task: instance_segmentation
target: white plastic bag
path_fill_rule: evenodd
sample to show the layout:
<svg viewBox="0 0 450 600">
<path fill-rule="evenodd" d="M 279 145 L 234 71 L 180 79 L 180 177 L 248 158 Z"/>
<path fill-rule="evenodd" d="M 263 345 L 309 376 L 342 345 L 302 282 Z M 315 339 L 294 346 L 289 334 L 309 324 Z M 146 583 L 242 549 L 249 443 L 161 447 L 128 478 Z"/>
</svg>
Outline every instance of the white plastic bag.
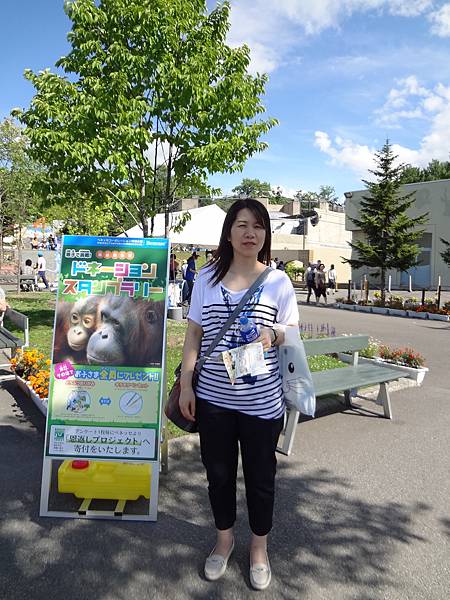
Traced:
<svg viewBox="0 0 450 600">
<path fill-rule="evenodd" d="M 316 400 L 314 387 L 303 344 L 300 335 L 298 327 L 286 327 L 284 331 L 285 335 L 285 340 L 283 344 L 279 346 L 279 354 L 280 372 L 282 377 L 284 397 L 288 407 L 298 411 L 305 415 L 314 416 L 316 407 Z"/>
</svg>

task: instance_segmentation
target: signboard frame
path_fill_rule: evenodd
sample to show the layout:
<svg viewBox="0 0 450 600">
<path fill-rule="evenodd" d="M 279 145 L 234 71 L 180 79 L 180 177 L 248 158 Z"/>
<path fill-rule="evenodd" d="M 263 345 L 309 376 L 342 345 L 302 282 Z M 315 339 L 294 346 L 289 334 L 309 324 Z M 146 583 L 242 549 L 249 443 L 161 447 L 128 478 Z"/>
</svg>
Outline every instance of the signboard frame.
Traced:
<svg viewBox="0 0 450 600">
<path fill-rule="evenodd" d="M 104 236 L 63 236 L 55 315 L 41 488 L 40 516 L 74 518 L 88 518 L 157 521 L 159 474 L 167 461 L 167 444 L 162 402 L 166 395 L 166 378 L 165 374 L 170 240 L 166 238 L 119 238 Z M 57 485 L 59 462 L 73 460 L 102 470 L 124 465 L 148 465 L 150 474 L 149 500 L 140 500 L 136 510 L 127 510 L 133 501 L 111 500 L 107 509 L 91 508 L 91 499 L 72 496 L 64 508 L 66 494 L 59 494 Z M 114 326 L 125 341 L 117 350 L 113 342 Z M 73 344 L 75 333 L 88 339 L 84 344 Z M 142 335 L 151 336 L 152 344 L 142 344 Z M 103 340 L 109 332 L 108 346 L 103 346 Z"/>
</svg>

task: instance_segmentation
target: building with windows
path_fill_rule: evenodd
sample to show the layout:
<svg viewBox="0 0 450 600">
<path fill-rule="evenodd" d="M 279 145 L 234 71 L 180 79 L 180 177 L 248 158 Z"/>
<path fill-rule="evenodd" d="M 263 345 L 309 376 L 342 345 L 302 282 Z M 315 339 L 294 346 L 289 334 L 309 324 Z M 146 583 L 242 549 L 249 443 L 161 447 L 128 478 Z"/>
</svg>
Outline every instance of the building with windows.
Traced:
<svg viewBox="0 0 450 600">
<path fill-rule="evenodd" d="M 319 260 L 325 264 L 327 269 L 334 263 L 339 285 L 345 283 L 350 279 L 351 269 L 348 263 L 343 263 L 342 258 L 350 258 L 351 250 L 348 242 L 352 240 L 352 233 L 346 230 L 344 207 L 340 205 L 332 205 L 326 201 L 320 202 L 316 210 L 318 218 L 315 225 L 313 220 L 309 219 L 303 220 L 297 217 L 301 214 L 299 201 L 294 200 L 286 204 L 282 205 L 267 204 L 271 222 L 272 238 L 272 255 L 286 262 L 293 259 L 300 260 L 306 267 L 309 262 L 315 263 Z"/>
<path fill-rule="evenodd" d="M 420 228 L 425 231 L 417 243 L 421 249 L 418 266 L 412 268 L 406 273 L 394 270 L 388 272 L 392 279 L 392 287 L 399 288 L 408 288 L 410 274 L 411 276 L 413 289 L 436 288 L 440 280 L 443 289 L 450 289 L 450 267 L 444 263 L 441 254 L 445 249 L 440 238 L 450 241 L 450 179 L 426 182 L 421 182 L 402 186 L 403 193 L 415 192 L 415 202 L 409 209 L 408 213 L 412 218 L 428 212 L 428 222 Z M 360 217 L 359 209 L 362 197 L 368 194 L 367 190 L 346 192 L 346 229 L 352 233 L 354 240 L 360 239 L 363 233 L 350 219 Z M 365 267 L 352 270 L 352 280 L 358 282 L 366 275 L 373 286 L 377 284 L 376 270 Z"/>
</svg>

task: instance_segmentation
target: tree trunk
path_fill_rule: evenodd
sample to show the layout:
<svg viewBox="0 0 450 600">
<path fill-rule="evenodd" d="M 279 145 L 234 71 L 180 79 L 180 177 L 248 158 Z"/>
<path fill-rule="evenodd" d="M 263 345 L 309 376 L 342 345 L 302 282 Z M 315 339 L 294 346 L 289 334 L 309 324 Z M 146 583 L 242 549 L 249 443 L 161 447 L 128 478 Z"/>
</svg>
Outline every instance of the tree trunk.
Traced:
<svg viewBox="0 0 450 600">
<path fill-rule="evenodd" d="M 154 226 L 154 222 L 156 210 L 156 191 L 157 171 L 158 165 L 157 161 L 158 153 L 159 128 L 159 118 L 157 118 L 156 123 L 155 149 L 154 163 L 153 168 L 153 175 L 152 198 L 152 211 L 151 216 L 150 235 L 153 236 Z"/>
<path fill-rule="evenodd" d="M 169 212 L 170 190 L 171 186 L 172 164 L 172 147 L 173 149 L 172 142 L 169 147 L 169 151 L 167 169 L 166 183 L 165 196 L 165 233 L 164 235 L 167 239 L 169 236 Z"/>
<path fill-rule="evenodd" d="M 22 240 L 21 233 L 21 225 L 19 225 L 18 239 L 17 246 L 17 291 L 19 294 L 21 287 L 20 289 L 21 259 L 22 252 L 21 249 Z"/>
<path fill-rule="evenodd" d="M 145 173 L 143 168 L 141 168 L 140 173 L 140 196 L 139 201 L 140 217 L 142 229 L 143 237 L 148 237 L 148 224 L 146 212 L 145 207 L 146 183 L 145 178 Z"/>
<path fill-rule="evenodd" d="M 385 297 L 386 293 L 385 289 L 386 271 L 384 267 L 381 270 L 380 278 L 381 280 L 381 300 L 383 307 L 385 304 Z"/>
</svg>

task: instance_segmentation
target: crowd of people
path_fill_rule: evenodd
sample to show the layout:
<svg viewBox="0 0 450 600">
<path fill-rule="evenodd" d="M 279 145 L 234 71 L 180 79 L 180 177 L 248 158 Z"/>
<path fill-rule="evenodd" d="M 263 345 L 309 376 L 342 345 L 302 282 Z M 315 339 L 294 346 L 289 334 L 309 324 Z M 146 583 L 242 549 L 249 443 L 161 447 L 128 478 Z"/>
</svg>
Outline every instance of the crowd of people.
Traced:
<svg viewBox="0 0 450 600">
<path fill-rule="evenodd" d="M 50 234 L 47 239 L 44 235 L 40 240 L 36 234 L 30 239 L 31 250 L 48 250 L 53 251 L 57 250 L 58 246 L 58 242 L 56 237 Z"/>
<path fill-rule="evenodd" d="M 327 304 L 327 296 L 335 293 L 337 284 L 335 267 L 332 263 L 327 271 L 324 263 L 319 260 L 315 263 L 310 262 L 305 272 L 305 280 L 307 287 L 307 297 L 306 301 L 309 305 L 312 296 L 314 293 L 316 304 L 319 304 L 321 297 Z M 175 282 L 181 278 L 186 284 L 186 292 L 182 294 L 184 301 L 189 304 L 191 299 L 192 291 L 195 279 L 198 272 L 196 265 L 196 261 L 201 256 L 194 250 L 188 259 L 183 259 L 181 263 L 178 261 L 175 253 L 170 254 L 169 279 L 170 282 Z M 276 257 L 274 258 L 270 257 L 270 266 L 274 269 L 285 271 L 286 263 Z M 212 259 L 213 255 L 212 251 L 206 250 L 206 264 Z"/>
<path fill-rule="evenodd" d="M 306 301 L 309 305 L 312 293 L 314 293 L 316 300 L 316 305 L 318 305 L 322 296 L 326 305 L 327 302 L 327 293 L 334 294 L 336 287 L 336 273 L 334 264 L 331 264 L 329 270 L 327 271 L 324 264 L 319 260 L 315 263 L 309 263 L 305 273 L 305 278 L 308 292 Z"/>
</svg>

